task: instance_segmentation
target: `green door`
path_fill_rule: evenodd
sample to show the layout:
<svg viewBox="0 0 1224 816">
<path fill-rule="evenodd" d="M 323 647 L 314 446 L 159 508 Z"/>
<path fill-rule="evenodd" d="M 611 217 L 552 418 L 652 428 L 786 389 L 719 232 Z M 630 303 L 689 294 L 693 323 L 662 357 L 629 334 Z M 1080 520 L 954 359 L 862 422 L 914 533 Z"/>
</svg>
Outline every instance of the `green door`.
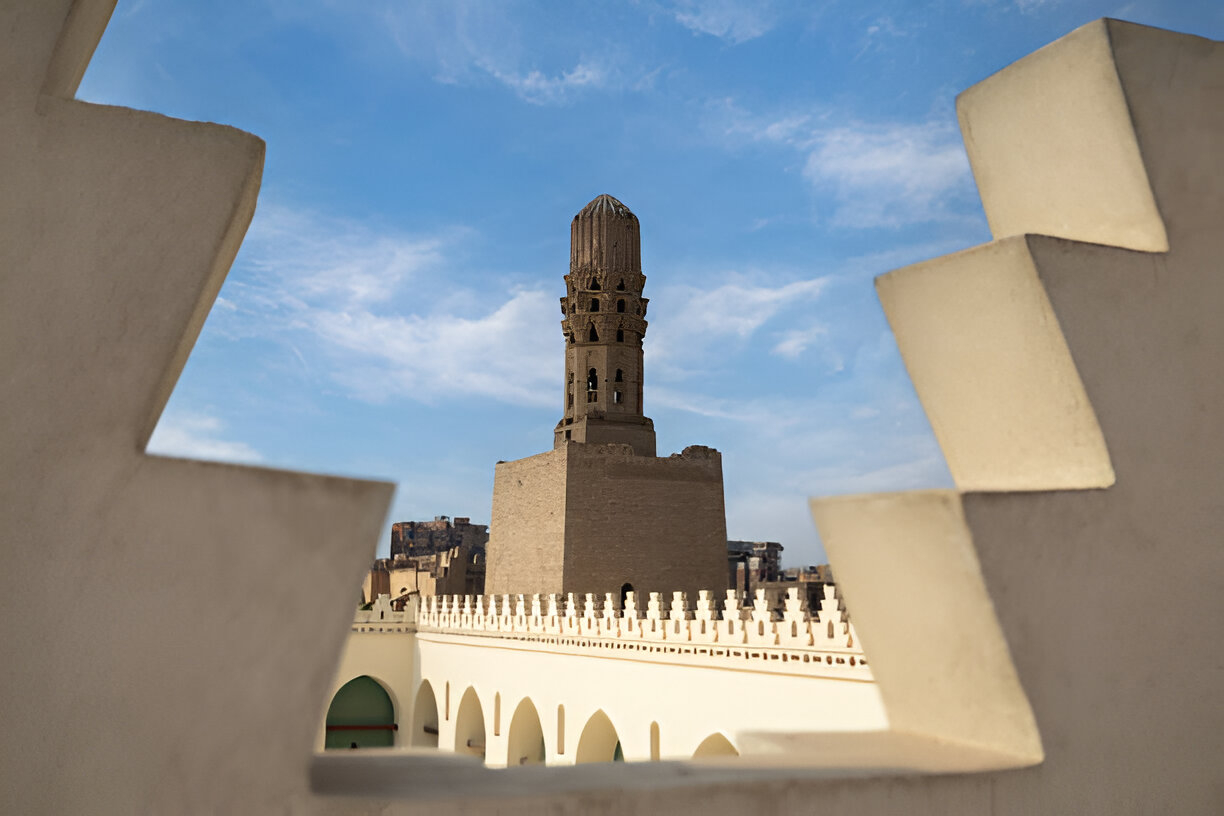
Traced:
<svg viewBox="0 0 1224 816">
<path fill-rule="evenodd" d="M 368 676 L 363 675 L 348 682 L 337 692 L 327 711 L 325 749 L 343 749 L 393 746 L 396 727 L 394 707 L 389 696 L 380 684 Z"/>
</svg>

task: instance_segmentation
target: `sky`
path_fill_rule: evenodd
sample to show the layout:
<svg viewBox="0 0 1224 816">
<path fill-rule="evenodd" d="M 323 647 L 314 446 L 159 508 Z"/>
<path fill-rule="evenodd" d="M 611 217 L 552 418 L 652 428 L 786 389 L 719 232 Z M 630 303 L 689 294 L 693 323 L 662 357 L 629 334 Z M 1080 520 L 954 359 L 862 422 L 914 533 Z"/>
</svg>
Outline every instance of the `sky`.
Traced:
<svg viewBox="0 0 1224 816">
<path fill-rule="evenodd" d="M 952 486 L 950 477 L 871 286 L 879 273 L 991 240 L 956 124 L 955 94 L 1084 23 L 1105 15 L 1224 40 L 1224 3 L 1187 1 L 1003 0 L 769 2 L 629 0 L 615 3 L 335 0 L 121 0 L 77 94 L 83 100 L 232 125 L 263 137 L 268 148 L 258 207 L 242 247 L 149 445 L 152 452 L 397 481 L 390 522 L 448 515 L 490 521 L 494 464 L 546 451 L 563 410 L 563 345 L 558 304 L 569 262 L 569 220 L 601 192 L 616 196 L 639 216 L 651 322 L 645 340 L 645 413 L 654 419 L 660 456 L 700 443 L 722 450 L 729 538 L 782 542 L 786 566 L 824 562 L 806 497 Z"/>
</svg>

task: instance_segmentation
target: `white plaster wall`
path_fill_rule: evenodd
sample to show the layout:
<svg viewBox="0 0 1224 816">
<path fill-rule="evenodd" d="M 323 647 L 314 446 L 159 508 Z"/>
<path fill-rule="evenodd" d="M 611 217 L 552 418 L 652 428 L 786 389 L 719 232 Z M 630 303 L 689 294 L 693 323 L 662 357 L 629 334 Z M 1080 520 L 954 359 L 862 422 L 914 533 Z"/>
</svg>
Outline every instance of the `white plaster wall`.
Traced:
<svg viewBox="0 0 1224 816">
<path fill-rule="evenodd" d="M 540 714 L 549 763 L 571 764 L 583 728 L 594 713 L 602 709 L 616 727 L 627 760 L 650 760 L 649 724 L 659 722 L 661 758 L 688 759 L 701 741 L 714 732 L 724 732 L 734 744 L 739 731 L 791 731 L 798 727 L 834 731 L 866 731 L 886 726 L 876 687 L 870 682 L 816 678 L 662 663 L 651 660 L 585 656 L 529 650 L 499 639 L 420 633 L 417 638 L 422 676 L 439 690 L 450 684 L 452 705 L 451 720 L 440 723 L 440 746 L 453 745 L 455 705 L 469 685 L 476 689 L 485 712 L 489 765 L 504 764 L 509 718 L 522 698 L 530 697 Z M 557 755 L 557 705 L 565 705 L 565 754 Z M 502 700 L 502 735 L 493 736 L 493 700 L 499 692 Z"/>
<path fill-rule="evenodd" d="M 342 686 L 356 677 L 367 675 L 379 682 L 388 693 L 393 703 L 395 720 L 400 725 L 393 742 L 397 746 L 407 745 L 418 674 L 414 657 L 416 633 L 410 631 L 396 632 L 352 631 L 346 641 L 338 669 L 323 710 L 324 716 L 331 699 Z M 317 747 L 321 749 L 324 743 L 324 724 L 321 720 Z"/>
</svg>

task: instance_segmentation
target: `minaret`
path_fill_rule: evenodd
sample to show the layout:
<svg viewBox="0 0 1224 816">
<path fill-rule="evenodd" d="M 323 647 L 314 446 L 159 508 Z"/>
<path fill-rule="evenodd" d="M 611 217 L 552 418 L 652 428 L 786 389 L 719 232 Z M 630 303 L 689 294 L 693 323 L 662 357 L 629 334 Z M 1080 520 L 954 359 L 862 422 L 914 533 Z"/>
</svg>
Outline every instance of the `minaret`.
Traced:
<svg viewBox="0 0 1224 816">
<path fill-rule="evenodd" d="M 643 339 L 647 326 L 645 317 L 648 300 L 642 297 L 645 277 L 641 270 L 639 221 L 623 203 L 606 194 L 596 197 L 575 216 L 571 225 L 571 257 L 569 273 L 565 276 L 566 296 L 561 298 L 562 329 L 566 345 L 564 416 L 555 429 L 555 448 L 570 442 L 598 444 L 623 443 L 631 445 L 636 455 L 655 456 L 655 438 L 652 421 L 643 415 Z"/>
</svg>

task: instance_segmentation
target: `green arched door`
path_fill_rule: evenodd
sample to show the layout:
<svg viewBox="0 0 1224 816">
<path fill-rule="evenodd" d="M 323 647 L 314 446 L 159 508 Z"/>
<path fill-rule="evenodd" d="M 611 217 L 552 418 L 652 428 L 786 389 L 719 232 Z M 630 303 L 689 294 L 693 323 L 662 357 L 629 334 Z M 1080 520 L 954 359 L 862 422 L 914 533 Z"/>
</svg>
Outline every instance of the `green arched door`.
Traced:
<svg viewBox="0 0 1224 816">
<path fill-rule="evenodd" d="M 325 749 L 342 749 L 393 746 L 396 728 L 394 706 L 388 694 L 376 680 L 364 675 L 347 682 L 334 696 L 327 712 Z"/>
</svg>

